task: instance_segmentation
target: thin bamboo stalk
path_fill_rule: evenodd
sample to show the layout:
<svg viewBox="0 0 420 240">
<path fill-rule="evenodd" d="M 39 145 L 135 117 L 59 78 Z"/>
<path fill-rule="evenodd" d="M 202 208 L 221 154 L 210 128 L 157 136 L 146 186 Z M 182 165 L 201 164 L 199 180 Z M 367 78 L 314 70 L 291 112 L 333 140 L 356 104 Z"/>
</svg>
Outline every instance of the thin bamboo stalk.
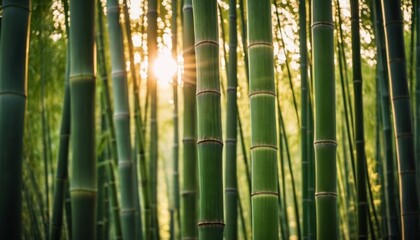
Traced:
<svg viewBox="0 0 420 240">
<path fill-rule="evenodd" d="M 174 231 L 170 232 L 174 239 L 178 236 L 179 222 L 179 157 L 179 131 L 178 127 L 179 123 L 178 116 L 178 72 L 176 71 L 172 79 L 173 102 L 174 106 L 173 111 L 173 124 L 174 128 L 173 143 L 173 154 L 172 173 L 171 208 L 170 210 L 172 214 L 171 217 L 174 223 L 173 226 Z M 172 40 L 172 57 L 176 62 L 177 58 L 177 45 L 178 41 L 177 36 L 177 30 L 178 2 L 177 0 L 173 0 L 171 8 L 172 10 L 171 28 Z M 175 230 L 175 225 L 176 227 L 177 230 Z"/>
<path fill-rule="evenodd" d="M 148 0 L 147 23 L 148 23 L 147 27 L 148 61 L 148 88 L 150 100 L 150 126 L 149 165 L 150 191 L 150 216 L 151 230 L 153 235 L 151 239 L 157 239 L 159 238 L 157 214 L 157 188 L 158 180 L 157 176 L 158 162 L 158 136 L 157 113 L 157 79 L 153 70 L 154 61 L 156 60 L 157 56 L 157 18 L 158 14 L 157 7 L 157 0 Z"/>
<path fill-rule="evenodd" d="M 113 228 L 113 237 L 116 239 L 122 239 L 122 232 L 120 216 L 119 211 L 119 200 L 117 194 L 117 188 L 115 178 L 114 167 L 115 169 L 114 163 L 118 163 L 118 158 L 115 134 L 114 123 L 112 119 L 113 112 L 111 104 L 111 99 L 108 81 L 108 76 L 105 59 L 104 39 L 103 18 L 103 11 L 102 6 L 100 1 L 97 1 L 98 25 L 97 44 L 97 48 L 99 76 L 101 80 L 102 86 L 101 84 L 104 101 L 104 110 L 106 114 L 106 123 L 108 128 L 109 138 L 109 148 L 112 161 L 108 161 L 107 167 L 106 167 L 108 182 L 109 202 L 111 210 L 111 220 Z"/>
<path fill-rule="evenodd" d="M 59 150 L 56 171 L 55 186 L 52 216 L 49 237 L 52 240 L 56 240 L 60 239 L 63 220 L 64 202 L 66 186 L 68 182 L 68 163 L 69 151 L 70 129 L 70 91 L 69 82 L 70 64 L 69 45 L 67 45 L 66 67 L 64 88 L 63 109 L 61 121 L 60 135 Z M 66 30 L 66 34 L 69 34 L 68 13 L 68 4 L 67 0 L 63 0 Z"/>
<path fill-rule="evenodd" d="M 368 228 L 367 222 L 368 208 L 366 182 L 369 181 L 366 177 L 365 163 L 366 159 L 364 135 L 363 112 L 362 79 L 361 59 L 360 50 L 359 4 L 358 0 L 350 0 L 351 12 L 351 25 L 352 47 L 353 77 L 354 98 L 355 116 L 355 139 L 357 162 L 356 177 L 357 193 L 358 239 L 368 239 Z"/>
<path fill-rule="evenodd" d="M 226 147 L 225 156 L 225 199 L 226 227 L 225 238 L 234 240 L 238 239 L 238 193 L 237 170 L 237 158 L 236 154 L 237 144 L 237 67 L 237 29 L 236 0 L 229 0 L 229 51 L 228 72 L 227 95 L 226 130 L 226 138 L 225 143 Z"/>
</svg>

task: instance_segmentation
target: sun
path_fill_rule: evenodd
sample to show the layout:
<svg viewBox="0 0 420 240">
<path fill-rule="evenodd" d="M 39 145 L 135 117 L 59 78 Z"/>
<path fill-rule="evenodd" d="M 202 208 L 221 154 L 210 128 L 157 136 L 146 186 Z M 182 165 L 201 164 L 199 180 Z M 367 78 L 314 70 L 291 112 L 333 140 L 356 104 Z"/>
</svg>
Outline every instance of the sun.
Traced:
<svg viewBox="0 0 420 240">
<path fill-rule="evenodd" d="M 154 73 L 157 78 L 158 82 L 162 84 L 168 84 L 173 80 L 171 79 L 175 76 L 177 69 L 177 65 L 176 61 L 172 58 L 170 51 L 166 51 L 161 51 L 154 63 L 153 69 Z"/>
</svg>

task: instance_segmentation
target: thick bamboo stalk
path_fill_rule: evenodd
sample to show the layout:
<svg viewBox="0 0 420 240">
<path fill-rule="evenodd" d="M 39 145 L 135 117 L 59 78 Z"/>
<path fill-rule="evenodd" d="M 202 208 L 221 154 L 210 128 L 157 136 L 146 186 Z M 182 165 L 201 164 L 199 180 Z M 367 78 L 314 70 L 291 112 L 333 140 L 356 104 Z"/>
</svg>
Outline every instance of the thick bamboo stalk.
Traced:
<svg viewBox="0 0 420 240">
<path fill-rule="evenodd" d="M 95 54 L 95 1 L 72 0 L 70 7 L 70 19 L 71 23 L 70 34 L 70 54 L 71 58 L 70 67 L 70 88 L 71 110 L 71 125 L 72 133 L 71 137 L 72 155 L 72 166 L 70 191 L 72 208 L 72 235 L 73 239 L 88 239 L 92 240 L 96 239 L 96 203 L 97 181 L 96 156 L 95 131 Z"/>
<path fill-rule="evenodd" d="M 22 171 L 22 155 L 24 126 L 26 106 L 26 95 L 28 50 L 29 36 L 30 10 L 30 0 L 4 0 L 2 3 L 2 14 L 0 48 L 0 189 L 2 189 L 0 197 L 0 239 L 19 239 L 21 236 L 21 193 Z"/>
<path fill-rule="evenodd" d="M 332 4 L 331 0 L 312 0 L 312 42 L 313 70 L 315 101 L 315 133 L 314 137 L 316 182 L 315 191 L 315 196 L 317 227 L 317 239 L 338 239 L 339 228 L 337 210 L 337 190 L 336 151 L 337 143 L 336 139 L 335 88 L 334 65 L 334 45 L 332 11 Z"/>
<path fill-rule="evenodd" d="M 191 0 L 184 0 L 183 7 L 183 54 L 184 62 L 183 85 L 184 108 L 183 119 L 183 153 L 181 191 L 181 239 L 196 239 L 198 234 L 197 227 L 197 206 L 198 198 L 197 194 L 198 186 L 197 174 L 196 125 L 196 101 L 195 97 L 196 89 L 196 66 L 194 46 L 194 27 L 192 5 Z"/>
<path fill-rule="evenodd" d="M 135 239 L 136 234 L 135 221 L 135 212 L 133 180 L 133 164 L 131 148 L 130 127 L 130 118 L 128 94 L 127 71 L 126 73 L 122 28 L 120 22 L 120 8 L 117 0 L 107 0 L 108 20 L 108 28 L 110 40 L 111 55 L 112 77 L 114 97 L 114 117 L 115 129 L 117 140 L 118 164 L 120 182 L 121 198 L 121 209 L 120 211 L 123 237 L 125 239 Z"/>
<path fill-rule="evenodd" d="M 407 80 L 407 75 L 404 46 L 402 14 L 400 8 L 400 1 L 396 1 L 382 0 L 382 14 L 384 22 L 385 38 L 388 68 L 390 92 L 392 103 L 394 126 L 394 131 L 396 138 L 397 157 L 400 192 L 399 196 L 400 200 L 402 231 L 402 239 L 415 239 L 420 225 L 420 211 L 418 198 L 418 190 L 416 182 L 416 167 L 414 147 L 410 101 Z"/>
<path fill-rule="evenodd" d="M 235 240 L 238 238 L 238 194 L 237 171 L 237 158 L 236 154 L 237 144 L 237 67 L 237 35 L 236 0 L 229 0 L 229 53 L 228 72 L 227 95 L 226 130 L 226 138 L 225 143 L 226 147 L 225 158 L 225 199 L 226 227 L 225 238 Z"/>
<path fill-rule="evenodd" d="M 197 141 L 199 176 L 199 214 L 198 227 L 199 239 L 205 240 L 208 239 L 223 239 L 223 231 L 224 227 L 223 216 L 223 193 L 222 170 L 222 148 L 223 150 L 221 115 L 220 97 L 219 62 L 218 24 L 217 17 L 217 1 L 213 0 L 205 1 L 193 0 L 195 44 L 197 71 L 197 90 L 196 94 L 197 110 Z"/>
<path fill-rule="evenodd" d="M 275 96 L 273 50 L 271 15 L 271 5 L 269 0 L 249 0 L 247 3 L 248 21 L 248 42 L 250 91 L 249 91 L 251 111 L 251 139 L 252 173 L 252 189 L 251 193 L 252 209 L 252 225 L 253 239 L 278 239 L 278 197 L 277 164 L 277 143 L 276 128 L 275 105 Z"/>
</svg>

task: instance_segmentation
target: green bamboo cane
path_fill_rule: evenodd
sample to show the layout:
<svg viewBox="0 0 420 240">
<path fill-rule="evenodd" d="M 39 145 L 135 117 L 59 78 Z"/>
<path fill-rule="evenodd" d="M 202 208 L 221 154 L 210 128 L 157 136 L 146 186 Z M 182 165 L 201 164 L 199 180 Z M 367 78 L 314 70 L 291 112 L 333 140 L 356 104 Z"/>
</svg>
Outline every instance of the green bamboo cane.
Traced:
<svg viewBox="0 0 420 240">
<path fill-rule="evenodd" d="M 198 158 L 199 180 L 199 214 L 198 227 L 199 239 L 223 239 L 223 231 L 224 227 L 223 214 L 222 150 L 223 148 L 221 118 L 219 64 L 218 58 L 219 54 L 217 11 L 217 1 L 213 0 L 209 1 L 203 1 L 193 0 L 195 45 L 197 72 L 197 90 L 196 94 L 197 110 L 197 142 Z"/>
<path fill-rule="evenodd" d="M 416 9 L 416 44 L 415 48 L 416 54 L 416 59 L 415 74 L 416 78 L 415 87 L 415 145 L 416 160 L 417 172 L 420 172 L 420 4 L 417 0 L 412 2 L 416 4 L 417 11 Z M 420 185 L 420 174 L 418 174 L 417 180 L 417 184 Z"/>
<path fill-rule="evenodd" d="M 299 0 L 299 41 L 300 63 L 301 85 L 301 150 L 302 172 L 301 178 L 302 180 L 302 236 L 303 239 L 308 239 L 309 235 L 311 222 L 310 223 L 309 198 L 308 185 L 309 183 L 308 174 L 310 170 L 308 163 L 308 136 L 307 132 L 308 114 L 308 90 L 307 86 L 308 81 L 307 50 L 306 17 L 306 2 L 303 0 Z"/>
<path fill-rule="evenodd" d="M 41 239 L 41 234 L 38 225 L 39 225 L 38 222 L 34 208 L 34 204 L 33 203 L 30 199 L 29 191 L 27 188 L 25 181 L 22 181 L 22 192 L 24 196 L 25 202 L 28 208 L 29 215 L 31 223 L 31 234 L 34 239 Z"/>
<path fill-rule="evenodd" d="M 243 131 L 242 122 L 240 115 L 240 112 L 237 112 L 238 123 L 240 140 L 241 144 L 241 149 L 243 157 L 244 164 L 245 166 L 247 179 L 248 187 L 249 193 L 251 189 L 251 178 L 250 169 L 248 161 L 248 153 L 246 149 L 246 145 Z"/>
<path fill-rule="evenodd" d="M 70 99 L 69 76 L 69 70 L 70 58 L 69 54 L 67 54 L 64 95 L 63 104 L 63 109 L 61 121 L 60 136 L 59 149 L 56 172 L 55 183 L 55 187 L 53 205 L 53 209 L 50 229 L 49 238 L 53 240 L 56 239 L 60 239 L 63 220 L 63 206 L 64 200 L 65 186 L 68 180 L 68 156 L 69 150 L 70 128 Z M 69 53 L 69 49 L 68 48 L 66 52 Z"/>
<path fill-rule="evenodd" d="M 151 224 L 150 213 L 151 215 L 150 206 L 149 187 L 146 168 L 145 145 L 144 135 L 145 131 L 145 125 L 146 123 L 142 121 L 142 114 L 140 102 L 140 91 L 139 87 L 142 83 L 137 81 L 137 76 L 136 67 L 134 63 L 134 51 L 132 42 L 129 14 L 126 0 L 124 0 L 124 8 L 123 6 L 125 21 L 125 31 L 127 36 L 128 42 L 128 46 L 130 61 L 130 67 L 132 80 L 133 84 L 134 104 L 135 137 L 135 145 L 139 156 L 138 161 L 139 161 L 138 165 L 140 169 L 140 173 L 141 189 L 143 197 L 144 208 L 145 216 L 144 228 L 140 227 L 142 221 L 136 217 L 137 224 L 136 222 L 137 229 L 136 233 L 140 239 L 143 235 L 142 229 L 149 229 Z M 134 192 L 138 191 L 137 181 L 136 180 L 134 185 L 135 189 Z M 144 21 L 142 21 L 141 32 L 142 34 L 144 31 Z M 134 170 L 135 178 L 138 178 L 137 168 Z M 136 208 L 140 208 L 140 202 L 136 200 Z M 141 216 L 140 209 L 137 214 L 137 209 L 135 214 Z M 146 3 L 143 3 L 143 7 L 145 7 Z"/>
<path fill-rule="evenodd" d="M 286 184 L 286 180 L 284 168 L 285 161 L 284 158 L 284 143 L 283 133 L 284 135 L 282 128 L 279 128 L 278 134 L 279 144 L 279 158 L 280 174 L 279 181 L 281 180 L 281 185 L 278 181 L 278 189 L 279 195 L 281 195 L 282 196 L 278 198 L 279 210 L 279 217 L 280 227 L 282 230 L 282 240 L 289 239 L 290 233 L 289 219 L 287 209 L 287 205 Z"/>
<path fill-rule="evenodd" d="M 174 227 L 179 228 L 179 166 L 179 145 L 178 112 L 178 72 L 175 73 L 172 79 L 173 103 L 174 103 L 173 114 L 174 133 L 173 138 L 173 151 L 172 176 L 171 211 L 171 217 L 172 221 L 176 222 L 173 227 L 173 232 L 170 232 L 174 240 L 177 235 L 178 231 Z M 177 58 L 177 45 L 178 41 L 177 36 L 177 25 L 178 1 L 174 0 L 172 2 L 172 16 L 171 23 L 172 45 L 172 57 L 176 62 Z M 186 110 L 190 112 L 190 109 Z"/>
<path fill-rule="evenodd" d="M 287 136 L 287 134 L 281 109 L 280 105 L 279 96 L 278 92 L 277 94 L 277 108 L 279 120 L 279 126 L 282 130 L 282 136 L 284 141 L 287 160 L 289 171 L 289 172 L 291 179 L 291 184 L 293 196 L 294 210 L 295 217 L 296 223 L 296 230 L 297 230 L 296 234 L 299 239 L 301 235 L 301 228 L 300 228 L 298 203 L 296 194 L 296 190 L 293 172 L 289 147 Z"/>
<path fill-rule="evenodd" d="M 335 94 L 334 67 L 334 53 L 332 9 L 332 5 L 331 0 L 312 0 L 312 26 L 313 72 L 315 95 L 315 134 L 314 139 L 316 184 L 315 197 L 317 224 L 317 239 L 338 239 L 337 198 L 336 181 L 337 183 L 336 162 L 336 148 L 337 144 L 336 137 Z"/>
<path fill-rule="evenodd" d="M 65 199 L 64 204 L 66 216 L 66 228 L 68 235 L 69 238 L 72 239 L 72 215 L 71 204 L 70 189 L 70 185 L 69 180 L 65 185 Z"/>
<path fill-rule="evenodd" d="M 0 211 L 2 216 L 0 219 L 0 238 L 5 239 L 19 239 L 21 232 L 21 199 L 22 155 L 25 113 L 26 109 L 27 58 L 29 38 L 30 8 L 30 0 L 25 0 L 15 1 L 5 0 L 2 3 L 2 14 L 0 46 L 0 157 L 0 188 L 2 191 L 0 198 Z"/>
<path fill-rule="evenodd" d="M 295 93 L 292 80 L 291 72 L 288 60 L 289 58 L 288 53 L 286 49 L 286 45 L 284 39 L 282 29 L 282 25 L 280 19 L 280 14 L 278 9 L 278 5 L 276 0 L 273 0 L 273 1 L 275 8 L 277 24 L 278 29 L 280 36 L 279 38 L 277 34 L 275 35 L 276 39 L 279 44 L 279 46 L 281 42 L 281 47 L 280 47 L 283 51 L 284 55 L 286 59 L 285 64 L 287 72 L 289 83 L 290 89 L 292 94 L 293 104 L 295 112 L 298 125 L 300 125 L 300 121 L 298 111 L 297 103 L 295 95 Z"/>
<path fill-rule="evenodd" d="M 149 154 L 150 160 L 149 162 L 150 190 L 151 224 L 151 230 L 153 233 L 153 239 L 158 239 L 159 234 L 158 229 L 157 222 L 157 187 L 158 181 L 157 177 L 158 161 L 158 137 L 157 114 L 157 80 L 153 68 L 154 62 L 157 56 L 157 18 L 158 14 L 157 9 L 157 0 L 148 0 L 148 10 L 147 15 L 148 23 L 147 27 L 148 61 L 148 88 L 150 99 L 150 137 Z"/>
<path fill-rule="evenodd" d="M 414 143 L 411 119 L 411 114 L 410 101 L 407 83 L 407 73 L 405 61 L 404 42 L 403 36 L 402 15 L 400 8 L 400 1 L 394 1 L 382 0 L 382 14 L 384 22 L 385 38 L 388 67 L 390 93 L 392 99 L 392 103 L 394 126 L 394 131 L 396 138 L 397 157 L 399 178 L 400 194 L 401 221 L 402 225 L 402 239 L 416 239 L 416 232 L 420 226 L 418 192 L 417 194 L 416 174 L 414 152 Z"/>
<path fill-rule="evenodd" d="M 246 226 L 246 222 L 244 217 L 242 204 L 241 199 L 239 193 L 238 196 L 238 202 L 239 212 L 241 224 L 242 229 L 241 227 L 243 238 L 245 240 L 249 239 L 248 238 Z"/>
<path fill-rule="evenodd" d="M 65 192 L 65 187 L 68 182 L 68 163 L 69 151 L 70 129 L 70 95 L 69 78 L 70 64 L 69 45 L 67 45 L 66 60 L 65 85 L 64 89 L 63 108 L 61 122 L 60 135 L 59 150 L 56 171 L 55 186 L 52 216 L 49 237 L 52 240 L 60 239 L 63 220 L 63 216 Z M 67 0 L 63 0 L 65 20 L 66 32 L 69 35 L 68 12 L 68 4 Z"/>
<path fill-rule="evenodd" d="M 115 130 L 117 139 L 118 165 L 120 182 L 121 196 L 121 212 L 120 210 L 123 238 L 126 239 L 135 239 L 136 234 L 135 219 L 135 211 L 134 196 L 135 192 L 133 186 L 133 163 L 131 150 L 130 125 L 130 117 L 128 95 L 127 73 L 125 69 L 125 62 L 122 29 L 119 19 L 120 15 L 119 5 L 117 0 L 107 0 L 108 20 L 108 28 L 110 40 L 113 89 L 114 95 L 114 104 L 115 108 L 114 115 Z"/>
<path fill-rule="evenodd" d="M 97 212 L 97 216 L 96 233 L 98 239 L 104 239 L 106 228 L 105 230 L 104 212 L 107 207 L 104 203 L 105 193 L 104 188 L 106 181 L 106 173 L 105 169 L 106 165 L 105 162 L 107 157 L 106 154 L 106 149 L 103 149 L 98 157 L 98 183 Z M 104 108 L 105 103 L 105 99 L 102 88 L 100 94 L 101 99 L 100 103 L 101 113 L 100 121 L 101 127 L 102 139 L 108 143 L 107 135 L 106 137 L 107 132 L 106 119 L 106 112 Z"/>
<path fill-rule="evenodd" d="M 137 159 L 135 154 L 132 160 L 134 160 L 133 171 L 134 184 L 133 185 L 135 208 L 135 217 L 136 235 L 136 239 L 142 239 L 143 236 L 140 203 L 138 188 L 138 176 L 137 165 L 140 165 L 141 168 L 145 168 L 145 161 L 144 140 L 144 136 L 140 136 L 142 127 L 141 117 L 140 100 L 139 96 L 140 92 L 139 85 L 140 85 L 137 80 L 138 73 L 134 61 L 134 50 L 132 38 L 129 13 L 128 8 L 127 0 L 124 0 L 122 8 L 124 15 L 124 19 L 125 23 L 124 25 L 125 33 L 127 38 L 130 67 L 131 77 L 133 87 L 134 103 L 134 116 L 136 137 L 135 140 L 135 149 L 139 152 L 140 164 L 137 164 Z"/>
<path fill-rule="evenodd" d="M 278 239 L 278 203 L 277 158 L 276 122 L 275 111 L 275 96 L 273 51 L 271 14 L 271 5 L 269 0 L 249 0 L 247 3 L 248 21 L 248 43 L 250 87 L 251 125 L 251 144 L 252 166 L 252 189 L 251 193 L 252 209 L 252 225 L 253 239 Z"/>
<path fill-rule="evenodd" d="M 96 220 L 96 197 L 97 187 L 95 129 L 95 54 L 94 50 L 95 34 L 95 1 L 89 1 L 73 0 L 70 6 L 70 19 L 71 23 L 70 34 L 70 54 L 71 58 L 70 69 L 70 88 L 71 110 L 71 125 L 72 133 L 71 137 L 72 155 L 72 167 L 70 192 L 72 207 L 72 237 L 75 239 L 96 239 L 96 233 L 95 228 Z"/>
<path fill-rule="evenodd" d="M 315 157 L 313 144 L 314 140 L 314 120 L 312 103 L 311 98 L 311 94 L 312 90 L 308 90 L 308 132 L 307 130 L 308 137 L 308 167 L 309 165 L 308 178 L 309 179 L 308 188 L 309 201 L 308 205 L 310 216 L 310 220 L 309 239 L 315 239 L 317 226 L 316 219 L 315 195 Z M 309 85 L 307 89 L 311 89 Z M 310 70 L 312 68 L 309 66 Z"/>
<path fill-rule="evenodd" d="M 46 112 L 46 105 L 45 101 L 46 95 L 45 93 L 46 83 L 45 65 L 48 64 L 44 58 L 44 41 L 43 37 L 44 29 L 44 23 L 40 22 L 39 54 L 40 68 L 41 90 L 41 122 L 42 140 L 43 166 L 45 202 L 46 206 L 44 215 L 46 220 L 44 228 L 44 235 L 47 240 L 49 239 L 49 210 L 50 206 L 49 197 L 49 184 L 48 177 L 49 173 L 48 168 L 49 157 L 48 152 L 47 133 Z M 42 20 L 44 18 L 45 4 L 39 2 L 39 14 Z"/>
<path fill-rule="evenodd" d="M 358 0 L 350 0 L 351 12 L 351 25 L 352 47 L 353 77 L 354 98 L 355 120 L 355 139 L 357 162 L 356 176 L 357 192 L 358 239 L 367 239 L 368 237 L 367 219 L 368 211 L 368 207 L 366 187 L 366 181 L 370 181 L 366 177 L 365 161 L 366 161 L 364 142 L 363 108 L 362 83 L 361 59 L 360 50 L 359 4 Z"/>
<path fill-rule="evenodd" d="M 336 0 L 337 8 L 338 29 L 337 44 L 338 57 L 339 67 L 340 85 L 342 96 L 343 105 L 345 114 L 346 131 L 348 140 L 350 156 L 353 178 L 356 183 L 356 169 L 354 157 L 353 143 L 352 138 L 353 140 L 353 120 L 352 107 L 350 99 L 349 92 L 347 86 L 347 66 L 345 53 L 344 48 L 344 42 L 342 26 L 342 22 L 340 6 L 340 1 Z"/>
<path fill-rule="evenodd" d="M 196 89 L 196 66 L 194 46 L 194 28 L 192 3 L 191 0 L 184 0 L 183 11 L 183 56 L 184 60 L 183 87 L 184 104 L 183 123 L 183 159 L 182 166 L 183 166 L 181 191 L 181 239 L 196 239 L 198 234 L 197 229 L 197 203 L 198 199 L 197 194 L 197 176 L 196 125 L 196 101 L 195 97 Z"/>
<path fill-rule="evenodd" d="M 229 0 L 229 51 L 228 72 L 227 95 L 226 130 L 226 138 L 225 143 L 226 147 L 225 156 L 225 196 L 226 229 L 225 238 L 234 240 L 238 239 L 238 191 L 236 154 L 237 144 L 237 95 L 237 33 L 236 0 Z"/>
<path fill-rule="evenodd" d="M 109 207 L 110 206 L 109 199 L 109 186 L 107 182 L 105 182 L 103 187 L 104 189 L 104 199 L 103 201 L 104 213 L 103 217 L 104 231 L 103 239 L 106 240 L 110 239 L 109 234 L 110 230 Z"/>
<path fill-rule="evenodd" d="M 337 14 L 338 22 L 337 26 L 338 30 L 337 32 L 339 35 L 337 38 L 337 42 L 339 38 L 338 47 L 341 52 L 339 58 L 342 62 L 342 66 L 341 71 L 343 71 L 343 76 L 342 81 L 344 82 L 342 86 L 345 92 L 343 95 L 343 98 L 346 97 L 347 106 L 348 110 L 349 117 L 349 130 L 351 138 L 349 139 L 353 139 L 354 133 L 354 119 L 353 108 L 350 94 L 346 94 L 346 93 L 350 93 L 348 85 L 349 85 L 348 73 L 347 60 L 345 48 L 346 47 L 346 43 L 344 39 L 343 21 L 342 19 L 341 12 L 340 1 L 336 1 L 337 7 Z M 354 171 L 355 180 L 356 176 Z"/>
<path fill-rule="evenodd" d="M 244 4 L 244 0 L 239 0 L 240 17 L 242 38 L 242 44 L 244 56 L 243 59 L 245 67 L 245 71 L 247 82 L 246 81 L 248 89 L 249 91 L 249 61 L 247 47 L 247 28 L 246 24 Z"/>
<path fill-rule="evenodd" d="M 118 159 L 114 125 L 112 118 L 112 114 L 111 99 L 108 82 L 108 76 L 105 59 L 105 54 L 103 32 L 104 34 L 103 23 L 103 12 L 101 2 L 97 1 L 98 24 L 97 45 L 98 65 L 99 73 L 102 85 L 102 93 L 104 96 L 104 110 L 106 114 L 106 123 L 108 128 L 109 138 L 109 142 L 110 154 L 113 161 L 108 161 L 107 167 L 106 167 L 108 182 L 109 201 L 111 210 L 111 214 L 112 224 L 114 228 L 114 239 L 122 239 L 122 232 L 120 216 L 119 211 L 119 202 L 117 194 L 117 188 L 115 178 L 114 168 L 114 163 L 118 162 Z"/>
</svg>

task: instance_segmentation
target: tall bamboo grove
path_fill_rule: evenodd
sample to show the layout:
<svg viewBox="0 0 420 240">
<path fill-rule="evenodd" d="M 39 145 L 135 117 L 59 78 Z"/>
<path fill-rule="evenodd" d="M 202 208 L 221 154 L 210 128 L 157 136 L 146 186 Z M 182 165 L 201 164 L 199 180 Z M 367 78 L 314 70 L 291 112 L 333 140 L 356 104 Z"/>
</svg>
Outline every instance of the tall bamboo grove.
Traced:
<svg viewBox="0 0 420 240">
<path fill-rule="evenodd" d="M 94 0 L 72 0 L 70 6 L 70 20 L 71 24 L 70 33 L 70 87 L 71 109 L 71 126 L 72 166 L 70 186 L 70 190 L 72 209 L 72 239 L 87 239 L 91 240 L 96 239 L 96 203 L 97 181 L 95 130 L 95 46 L 95 9 L 96 5 Z"/>
<path fill-rule="evenodd" d="M 21 227 L 21 193 L 22 171 L 22 156 L 24 123 L 26 107 L 27 82 L 29 30 L 30 16 L 30 0 L 21 0 L 17 1 L 7 0 L 2 1 L 2 13 L 0 47 L 0 159 L 0 189 L 2 189 L 0 196 L 0 239 L 19 239 Z"/>
<path fill-rule="evenodd" d="M 251 114 L 251 143 L 252 177 L 251 202 L 252 206 L 252 225 L 253 239 L 258 240 L 264 240 L 278 239 L 278 192 L 277 159 L 277 146 L 275 102 L 276 96 L 275 92 L 274 75 L 273 48 L 271 16 L 271 5 L 269 0 L 249 0 L 247 3 L 248 21 L 248 34 L 249 78 L 249 91 Z"/>
<path fill-rule="evenodd" d="M 183 52 L 184 64 L 183 83 L 184 109 L 191 109 L 183 112 L 183 157 L 181 177 L 181 207 L 180 211 L 181 219 L 181 239 L 196 239 L 198 234 L 197 227 L 197 174 L 196 123 L 196 66 L 194 46 L 194 29 L 192 5 L 191 0 L 183 0 Z"/>
<path fill-rule="evenodd" d="M 199 179 L 199 210 L 198 231 L 200 240 L 205 240 L 209 239 L 216 240 L 223 239 L 224 220 L 223 213 L 223 193 L 222 170 L 222 148 L 223 150 L 221 115 L 219 68 L 219 48 L 218 37 L 217 4 L 217 0 L 200 1 L 202 0 L 193 0 L 194 20 L 195 45 L 197 69 L 197 90 L 196 94 L 197 108 L 197 140 Z"/>
<path fill-rule="evenodd" d="M 392 103 L 394 126 L 394 131 L 396 138 L 397 157 L 400 192 L 400 200 L 402 235 L 402 239 L 416 239 L 420 225 L 420 211 L 417 191 L 414 146 L 414 140 L 412 128 L 410 100 L 407 81 L 407 74 L 405 58 L 402 18 L 400 1 L 381 0 L 385 34 L 386 50 L 388 66 L 389 83 Z"/>
<path fill-rule="evenodd" d="M 334 63 L 334 40 L 333 33 L 332 4 L 331 0 L 312 0 L 312 22 L 311 26 L 312 38 L 313 74 L 314 81 L 315 121 L 314 147 L 315 151 L 315 171 L 316 175 L 315 192 L 317 239 L 338 239 L 339 226 L 337 215 L 337 191 L 336 150 L 337 146 L 336 137 L 336 119 Z"/>
</svg>

